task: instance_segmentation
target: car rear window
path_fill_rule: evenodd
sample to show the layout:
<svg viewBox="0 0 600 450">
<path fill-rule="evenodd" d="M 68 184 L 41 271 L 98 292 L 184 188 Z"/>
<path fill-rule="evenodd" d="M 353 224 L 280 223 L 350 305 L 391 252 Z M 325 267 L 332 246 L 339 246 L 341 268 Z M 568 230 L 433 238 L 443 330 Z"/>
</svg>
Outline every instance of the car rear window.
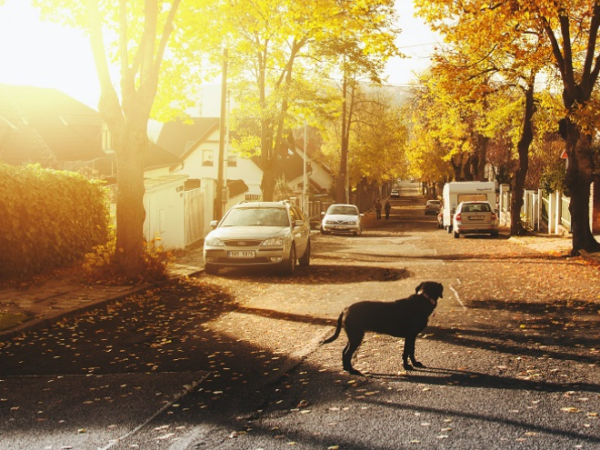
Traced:
<svg viewBox="0 0 600 450">
<path fill-rule="evenodd" d="M 467 212 L 465 213 L 474 212 L 490 212 L 491 210 L 490 205 L 486 203 L 482 203 L 478 204 L 467 204 L 463 205 L 462 210 L 462 212 Z"/>
</svg>

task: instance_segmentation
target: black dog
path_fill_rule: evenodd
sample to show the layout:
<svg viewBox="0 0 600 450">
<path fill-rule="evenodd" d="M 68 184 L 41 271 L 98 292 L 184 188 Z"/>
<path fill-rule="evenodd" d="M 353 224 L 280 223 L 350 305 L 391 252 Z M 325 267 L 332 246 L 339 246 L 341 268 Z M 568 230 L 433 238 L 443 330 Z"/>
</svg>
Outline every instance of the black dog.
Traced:
<svg viewBox="0 0 600 450">
<path fill-rule="evenodd" d="M 425 367 L 414 357 L 416 336 L 427 326 L 429 317 L 437 305 L 437 299 L 442 298 L 443 290 L 442 284 L 428 281 L 420 284 L 416 289 L 416 293 L 407 298 L 390 302 L 362 301 L 351 305 L 340 314 L 334 334 L 322 343 L 332 343 L 339 335 L 343 326 L 349 341 L 343 351 L 343 369 L 353 374 L 360 374 L 360 372 L 352 367 L 351 360 L 353 355 L 362 342 L 365 332 L 370 331 L 382 334 L 405 338 L 405 342 L 403 354 L 403 365 L 406 371 L 413 368 L 408 361 L 410 359 L 415 367 Z"/>
</svg>

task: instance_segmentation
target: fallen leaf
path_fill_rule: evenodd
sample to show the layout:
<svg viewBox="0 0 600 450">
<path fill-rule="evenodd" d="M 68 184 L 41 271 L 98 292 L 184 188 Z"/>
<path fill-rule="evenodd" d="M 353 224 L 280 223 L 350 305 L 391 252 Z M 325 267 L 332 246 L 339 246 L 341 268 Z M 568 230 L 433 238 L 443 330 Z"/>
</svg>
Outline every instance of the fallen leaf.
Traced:
<svg viewBox="0 0 600 450">
<path fill-rule="evenodd" d="M 578 408 L 572 407 L 564 407 L 560 409 L 562 410 L 560 411 L 572 413 L 577 413 L 581 412 Z"/>
</svg>

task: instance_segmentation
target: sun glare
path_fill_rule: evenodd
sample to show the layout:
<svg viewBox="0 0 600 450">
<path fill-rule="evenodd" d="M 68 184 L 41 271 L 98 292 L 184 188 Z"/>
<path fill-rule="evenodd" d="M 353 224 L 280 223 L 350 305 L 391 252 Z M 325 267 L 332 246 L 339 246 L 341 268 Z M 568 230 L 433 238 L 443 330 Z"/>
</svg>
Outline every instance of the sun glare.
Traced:
<svg viewBox="0 0 600 450">
<path fill-rule="evenodd" d="M 82 32 L 39 20 L 39 12 L 29 4 L 29 0 L 8 0 L 0 8 L 0 54 L 0 83 L 37 86 L 55 88 L 96 109 L 99 96 L 99 90 L 89 43 Z"/>
</svg>

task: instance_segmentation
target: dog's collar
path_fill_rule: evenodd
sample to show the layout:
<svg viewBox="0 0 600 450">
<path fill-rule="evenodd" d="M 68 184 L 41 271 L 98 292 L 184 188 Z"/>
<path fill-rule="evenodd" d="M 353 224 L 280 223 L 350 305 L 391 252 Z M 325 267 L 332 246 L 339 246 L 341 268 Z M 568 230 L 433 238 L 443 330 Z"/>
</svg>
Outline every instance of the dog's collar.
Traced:
<svg viewBox="0 0 600 450">
<path fill-rule="evenodd" d="M 428 299 L 433 306 L 436 306 L 437 303 L 435 299 L 431 298 L 424 290 L 420 290 L 418 293 L 418 295 L 421 295 Z"/>
</svg>

